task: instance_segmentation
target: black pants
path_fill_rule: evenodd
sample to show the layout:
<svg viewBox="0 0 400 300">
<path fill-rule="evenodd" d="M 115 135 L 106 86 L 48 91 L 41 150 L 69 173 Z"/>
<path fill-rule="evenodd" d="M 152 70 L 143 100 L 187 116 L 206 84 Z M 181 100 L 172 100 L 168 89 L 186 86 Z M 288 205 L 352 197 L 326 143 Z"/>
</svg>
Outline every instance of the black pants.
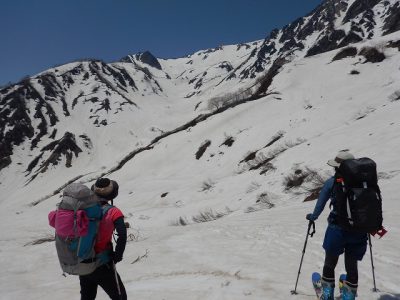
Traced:
<svg viewBox="0 0 400 300">
<path fill-rule="evenodd" d="M 81 300 L 93 300 L 96 298 L 98 285 L 100 285 L 103 289 L 109 296 L 113 300 L 126 300 L 127 296 L 125 288 L 123 284 L 119 275 L 117 273 L 119 284 L 120 292 L 121 296 L 119 293 L 114 270 L 112 262 L 104 265 L 97 268 L 93 273 L 83 276 L 79 276 L 81 289 Z"/>
<path fill-rule="evenodd" d="M 345 254 L 345 268 L 347 273 L 346 277 L 346 281 L 347 281 L 354 285 L 357 285 L 358 281 L 358 268 L 357 264 L 358 262 L 356 258 L 350 256 Z M 328 280 L 333 279 L 334 281 L 335 275 L 334 271 L 338 261 L 339 256 L 332 255 L 326 252 L 325 261 L 323 271 L 323 277 Z"/>
</svg>

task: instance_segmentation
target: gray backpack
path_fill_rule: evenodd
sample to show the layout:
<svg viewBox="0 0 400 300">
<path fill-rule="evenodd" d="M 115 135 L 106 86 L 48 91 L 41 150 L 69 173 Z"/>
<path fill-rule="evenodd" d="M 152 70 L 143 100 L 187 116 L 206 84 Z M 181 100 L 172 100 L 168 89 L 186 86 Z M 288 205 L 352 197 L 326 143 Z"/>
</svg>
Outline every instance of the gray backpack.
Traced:
<svg viewBox="0 0 400 300">
<path fill-rule="evenodd" d="M 94 249 L 100 220 L 102 219 L 103 212 L 98 198 L 89 188 L 82 184 L 76 183 L 72 183 L 64 189 L 62 199 L 58 206 L 57 210 L 49 213 L 49 221 L 51 226 L 55 227 L 55 240 L 56 248 L 60 264 L 63 272 L 73 275 L 85 275 L 93 272 L 99 264 Z"/>
</svg>

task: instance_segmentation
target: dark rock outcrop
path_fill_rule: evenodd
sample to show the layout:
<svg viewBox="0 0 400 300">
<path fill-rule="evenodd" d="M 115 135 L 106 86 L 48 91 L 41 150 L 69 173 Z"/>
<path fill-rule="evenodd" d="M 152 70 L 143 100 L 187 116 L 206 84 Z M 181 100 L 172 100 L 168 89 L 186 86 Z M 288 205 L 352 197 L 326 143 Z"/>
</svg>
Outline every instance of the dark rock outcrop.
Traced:
<svg viewBox="0 0 400 300">
<path fill-rule="evenodd" d="M 385 20 L 385 23 L 383 27 L 384 33 L 384 35 L 386 35 L 400 30 L 400 3 L 398 2 L 389 10 L 388 15 Z"/>
<path fill-rule="evenodd" d="M 76 144 L 75 135 L 67 131 L 62 138 L 58 140 L 54 141 L 50 143 L 46 146 L 41 149 L 42 153 L 33 160 L 28 166 L 26 172 L 30 173 L 34 170 L 41 159 L 42 159 L 46 152 L 50 152 L 47 159 L 42 163 L 30 180 L 31 181 L 40 173 L 46 172 L 49 166 L 55 166 L 59 164 L 63 157 L 65 158 L 65 166 L 68 168 L 72 166 L 72 160 L 73 156 L 78 157 L 78 154 L 82 152 L 82 149 Z"/>
<path fill-rule="evenodd" d="M 366 47 L 362 49 L 361 50 L 359 54 L 365 57 L 365 62 L 377 63 L 383 61 L 386 57 L 384 54 L 375 48 L 371 47 Z"/>
<path fill-rule="evenodd" d="M 343 59 L 349 57 L 354 57 L 357 55 L 358 51 L 356 47 L 349 47 L 345 48 L 340 51 L 333 57 L 332 61 L 335 61 Z"/>
<path fill-rule="evenodd" d="M 148 65 L 157 69 L 161 70 L 162 68 L 159 62 L 155 56 L 148 51 L 144 51 L 146 52 L 140 53 L 135 55 L 136 59 Z"/>
</svg>

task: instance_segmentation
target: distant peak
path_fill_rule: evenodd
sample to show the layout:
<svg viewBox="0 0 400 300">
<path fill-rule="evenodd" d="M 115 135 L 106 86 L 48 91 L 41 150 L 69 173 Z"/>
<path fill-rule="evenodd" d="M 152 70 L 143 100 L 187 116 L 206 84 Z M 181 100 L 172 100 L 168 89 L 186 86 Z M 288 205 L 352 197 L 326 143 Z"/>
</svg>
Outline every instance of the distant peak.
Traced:
<svg viewBox="0 0 400 300">
<path fill-rule="evenodd" d="M 157 69 L 161 70 L 162 68 L 157 58 L 149 51 L 144 51 L 146 52 L 141 52 L 134 55 L 130 55 L 125 57 L 120 60 L 123 62 L 133 62 L 134 60 L 139 61 Z"/>
</svg>

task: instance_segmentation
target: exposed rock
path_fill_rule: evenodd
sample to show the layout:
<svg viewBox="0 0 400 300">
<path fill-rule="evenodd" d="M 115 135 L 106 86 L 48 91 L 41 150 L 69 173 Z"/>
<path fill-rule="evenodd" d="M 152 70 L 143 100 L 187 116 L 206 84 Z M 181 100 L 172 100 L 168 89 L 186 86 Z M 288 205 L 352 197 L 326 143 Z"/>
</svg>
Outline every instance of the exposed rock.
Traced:
<svg viewBox="0 0 400 300">
<path fill-rule="evenodd" d="M 33 138 L 35 131 L 31 124 L 31 119 L 28 113 L 25 101 L 30 87 L 22 85 L 1 99 L 0 105 L 3 109 L 0 112 L 0 160 L 13 154 L 13 146 L 18 146 L 27 138 Z"/>
<path fill-rule="evenodd" d="M 142 62 L 160 70 L 162 69 L 162 68 L 159 62 L 156 57 L 155 57 L 148 51 L 144 51 L 146 52 L 140 53 L 135 55 L 138 60 Z"/>
<path fill-rule="evenodd" d="M 199 160 L 203 155 L 207 148 L 211 145 L 211 141 L 210 140 L 206 140 L 199 148 L 195 155 L 196 159 Z"/>
<path fill-rule="evenodd" d="M 358 34 L 356 32 L 350 31 L 338 45 L 336 48 L 339 48 L 347 46 L 354 43 L 357 43 L 363 40 L 363 38 Z"/>
<path fill-rule="evenodd" d="M 317 42 L 314 46 L 309 49 L 306 55 L 306 57 L 316 55 L 325 52 L 333 50 L 337 48 L 340 40 L 342 40 L 346 35 L 344 31 L 342 30 L 336 30 L 332 32 L 332 33 L 325 36 Z"/>
<path fill-rule="evenodd" d="M 387 18 L 386 16 L 384 27 L 383 25 L 384 35 L 386 35 L 392 33 L 396 31 L 400 30 L 400 4 L 398 1 L 389 11 Z"/>
<path fill-rule="evenodd" d="M 233 70 L 233 69 L 232 65 L 228 62 L 222 62 L 218 67 L 222 69 L 226 69 L 227 72 L 229 72 Z"/>
<path fill-rule="evenodd" d="M 377 63 L 383 61 L 386 57 L 383 53 L 379 51 L 376 48 L 372 47 L 366 47 L 362 49 L 361 50 L 359 54 L 365 57 L 365 62 Z"/>
<path fill-rule="evenodd" d="M 237 45 L 237 49 L 235 50 L 239 51 L 242 47 L 245 47 L 245 49 L 249 49 L 251 46 L 247 44 L 243 43 Z"/>
<path fill-rule="evenodd" d="M 279 71 L 283 65 L 288 62 L 283 58 L 279 58 L 274 61 L 274 62 L 271 67 L 268 71 L 266 75 L 260 78 L 260 85 L 256 92 L 253 95 L 257 97 L 266 93 L 273 80 L 273 79 L 279 72 Z"/>
<path fill-rule="evenodd" d="M 400 40 L 396 41 L 390 41 L 387 45 L 387 47 L 392 48 L 397 48 L 400 52 Z"/>
<path fill-rule="evenodd" d="M 343 20 L 343 24 L 349 22 L 359 15 L 365 12 L 370 10 L 380 2 L 382 0 L 356 0 L 349 8 Z"/>
<path fill-rule="evenodd" d="M 11 164 L 12 160 L 11 160 L 10 156 L 7 156 L 0 159 L 0 170 L 1 170 Z"/>
<path fill-rule="evenodd" d="M 349 57 L 353 57 L 357 55 L 358 51 L 356 47 L 348 47 L 343 49 L 336 54 L 332 60 L 333 61 L 335 61 L 343 59 Z"/>
<path fill-rule="evenodd" d="M 46 172 L 50 165 L 58 165 L 64 156 L 66 158 L 65 165 L 68 168 L 72 166 L 72 161 L 73 155 L 78 158 L 78 154 L 83 151 L 77 146 L 74 134 L 66 132 L 62 138 L 49 144 L 41 149 L 42 153 L 31 162 L 28 167 L 27 172 L 31 172 L 42 158 L 45 152 L 50 151 L 51 153 L 45 161 L 41 164 L 36 173 L 31 179 L 32 180 L 40 173 Z"/>
</svg>

